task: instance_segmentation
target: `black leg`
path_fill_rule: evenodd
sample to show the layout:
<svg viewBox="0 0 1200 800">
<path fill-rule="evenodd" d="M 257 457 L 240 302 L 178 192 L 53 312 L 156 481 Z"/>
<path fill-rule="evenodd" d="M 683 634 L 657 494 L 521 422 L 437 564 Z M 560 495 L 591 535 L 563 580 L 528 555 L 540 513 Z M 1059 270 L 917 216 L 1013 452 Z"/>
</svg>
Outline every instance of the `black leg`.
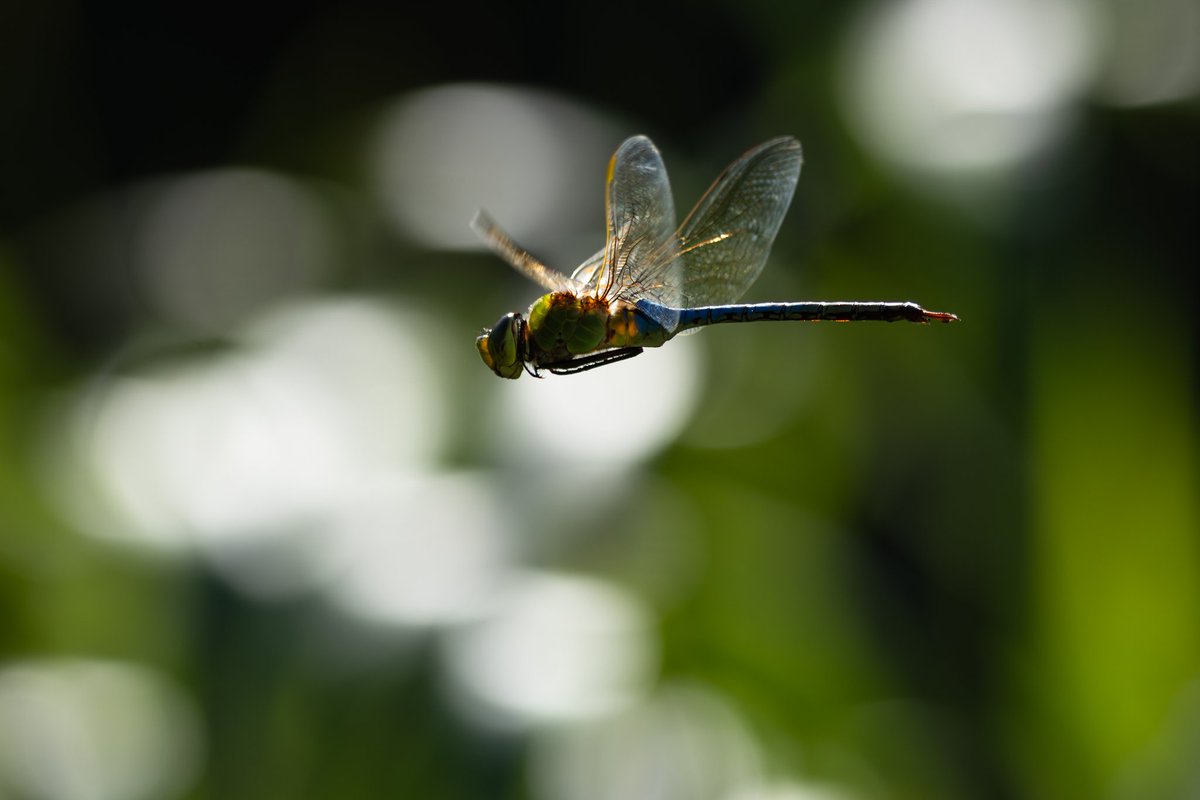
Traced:
<svg viewBox="0 0 1200 800">
<path fill-rule="evenodd" d="M 554 374 L 565 375 L 585 371 L 609 364 L 628 359 L 638 355 L 644 350 L 640 347 L 627 347 L 604 351 L 564 361 L 537 365 L 540 368 L 544 368 Z"/>
</svg>

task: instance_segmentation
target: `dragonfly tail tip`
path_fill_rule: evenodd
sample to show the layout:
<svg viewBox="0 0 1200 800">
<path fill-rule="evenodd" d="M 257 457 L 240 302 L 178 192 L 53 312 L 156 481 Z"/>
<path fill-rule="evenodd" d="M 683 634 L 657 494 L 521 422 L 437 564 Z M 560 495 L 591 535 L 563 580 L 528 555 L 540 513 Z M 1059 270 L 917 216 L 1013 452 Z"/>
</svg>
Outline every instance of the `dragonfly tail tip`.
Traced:
<svg viewBox="0 0 1200 800">
<path fill-rule="evenodd" d="M 945 323 L 957 322 L 960 318 L 955 314 L 946 312 L 924 311 L 925 322 L 934 321 Z"/>
</svg>

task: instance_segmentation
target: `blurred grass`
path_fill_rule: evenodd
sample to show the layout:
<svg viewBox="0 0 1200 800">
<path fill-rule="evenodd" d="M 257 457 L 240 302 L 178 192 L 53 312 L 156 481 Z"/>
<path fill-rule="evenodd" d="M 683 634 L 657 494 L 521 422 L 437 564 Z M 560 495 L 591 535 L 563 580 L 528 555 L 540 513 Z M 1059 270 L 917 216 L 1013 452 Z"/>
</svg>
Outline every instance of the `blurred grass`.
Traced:
<svg viewBox="0 0 1200 800">
<path fill-rule="evenodd" d="M 1057 750 L 1070 742 L 1076 751 L 1078 778 L 1097 792 L 1120 776 L 1130 755 L 1149 749 L 1195 673 L 1200 653 L 1200 632 L 1195 623 L 1200 601 L 1200 525 L 1195 488 L 1200 482 L 1196 460 L 1195 397 L 1184 349 L 1161 344 L 1183 341 L 1186 334 L 1179 319 L 1153 318 L 1118 327 L 1105 323 L 1123 313 L 1135 291 L 1117 298 L 1085 293 L 1079 302 L 1054 309 L 1054 316 L 1041 324 L 1033 364 L 1032 426 L 1033 432 L 1035 649 L 1040 677 L 1032 699 L 1036 715 L 1067 740 L 1040 742 Z M 1063 786 L 1051 783 L 1044 796 L 1052 796 Z"/>
</svg>

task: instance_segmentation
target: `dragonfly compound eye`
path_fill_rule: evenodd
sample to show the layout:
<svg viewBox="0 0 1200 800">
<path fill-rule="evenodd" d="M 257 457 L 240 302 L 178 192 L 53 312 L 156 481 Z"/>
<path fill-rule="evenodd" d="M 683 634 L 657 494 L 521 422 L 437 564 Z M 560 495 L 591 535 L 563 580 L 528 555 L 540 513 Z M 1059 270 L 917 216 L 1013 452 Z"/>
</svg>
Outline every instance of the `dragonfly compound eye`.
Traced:
<svg viewBox="0 0 1200 800">
<path fill-rule="evenodd" d="M 476 344 L 483 361 L 497 376 L 514 379 L 520 376 L 523 366 L 520 338 L 522 317 L 518 314 L 513 312 L 503 316 L 490 331 L 485 331 L 477 337 Z"/>
</svg>

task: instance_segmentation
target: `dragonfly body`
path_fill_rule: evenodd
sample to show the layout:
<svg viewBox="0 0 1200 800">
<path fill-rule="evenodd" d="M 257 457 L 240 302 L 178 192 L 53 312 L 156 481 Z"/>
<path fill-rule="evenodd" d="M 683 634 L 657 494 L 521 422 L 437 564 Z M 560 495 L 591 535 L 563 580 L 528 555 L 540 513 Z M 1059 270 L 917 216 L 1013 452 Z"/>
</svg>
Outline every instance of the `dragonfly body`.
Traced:
<svg viewBox="0 0 1200 800">
<path fill-rule="evenodd" d="M 675 333 L 704 326 L 725 323 L 765 321 L 852 322 L 861 321 L 908 322 L 955 321 L 954 315 L 926 310 L 913 302 L 863 302 L 857 301 L 835 302 L 820 301 L 781 303 L 739 304 L 681 309 Z"/>
<path fill-rule="evenodd" d="M 680 226 L 675 229 L 673 200 L 659 153 L 646 137 L 634 136 L 624 142 L 610 161 L 606 191 L 607 234 L 605 247 L 581 265 L 570 278 L 546 266 L 516 244 L 481 211 L 472 224 L 488 243 L 517 269 L 551 291 L 534 302 L 525 317 L 513 311 L 477 337 L 477 347 L 486 365 L 501 377 L 518 379 L 522 371 L 570 374 L 636 356 L 645 347 L 659 347 L 679 333 L 715 324 L 762 321 L 956 321 L 954 314 L 929 311 L 912 302 L 811 302 L 735 304 L 760 273 L 790 201 L 800 169 L 801 153 L 798 141 L 786 136 L 757 146 L 729 166 L 716 180 Z"/>
<path fill-rule="evenodd" d="M 638 308 L 619 303 L 612 306 L 601 298 L 562 292 L 545 295 L 531 306 L 528 317 L 528 328 L 533 348 L 529 351 L 537 363 L 555 362 L 605 349 L 623 347 L 654 347 L 662 345 L 669 337 L 667 330 Z"/>
<path fill-rule="evenodd" d="M 602 298 L 565 292 L 552 292 L 541 297 L 530 307 L 527 318 L 515 313 L 507 315 L 494 328 L 479 337 L 479 350 L 486 364 L 502 377 L 518 377 L 526 364 L 536 373 L 540 367 L 553 372 L 568 373 L 636 355 L 644 347 L 658 347 L 673 335 L 640 308 L 622 303 L 611 305 Z M 607 358 L 594 356 L 610 352 L 617 357 Z"/>
</svg>

